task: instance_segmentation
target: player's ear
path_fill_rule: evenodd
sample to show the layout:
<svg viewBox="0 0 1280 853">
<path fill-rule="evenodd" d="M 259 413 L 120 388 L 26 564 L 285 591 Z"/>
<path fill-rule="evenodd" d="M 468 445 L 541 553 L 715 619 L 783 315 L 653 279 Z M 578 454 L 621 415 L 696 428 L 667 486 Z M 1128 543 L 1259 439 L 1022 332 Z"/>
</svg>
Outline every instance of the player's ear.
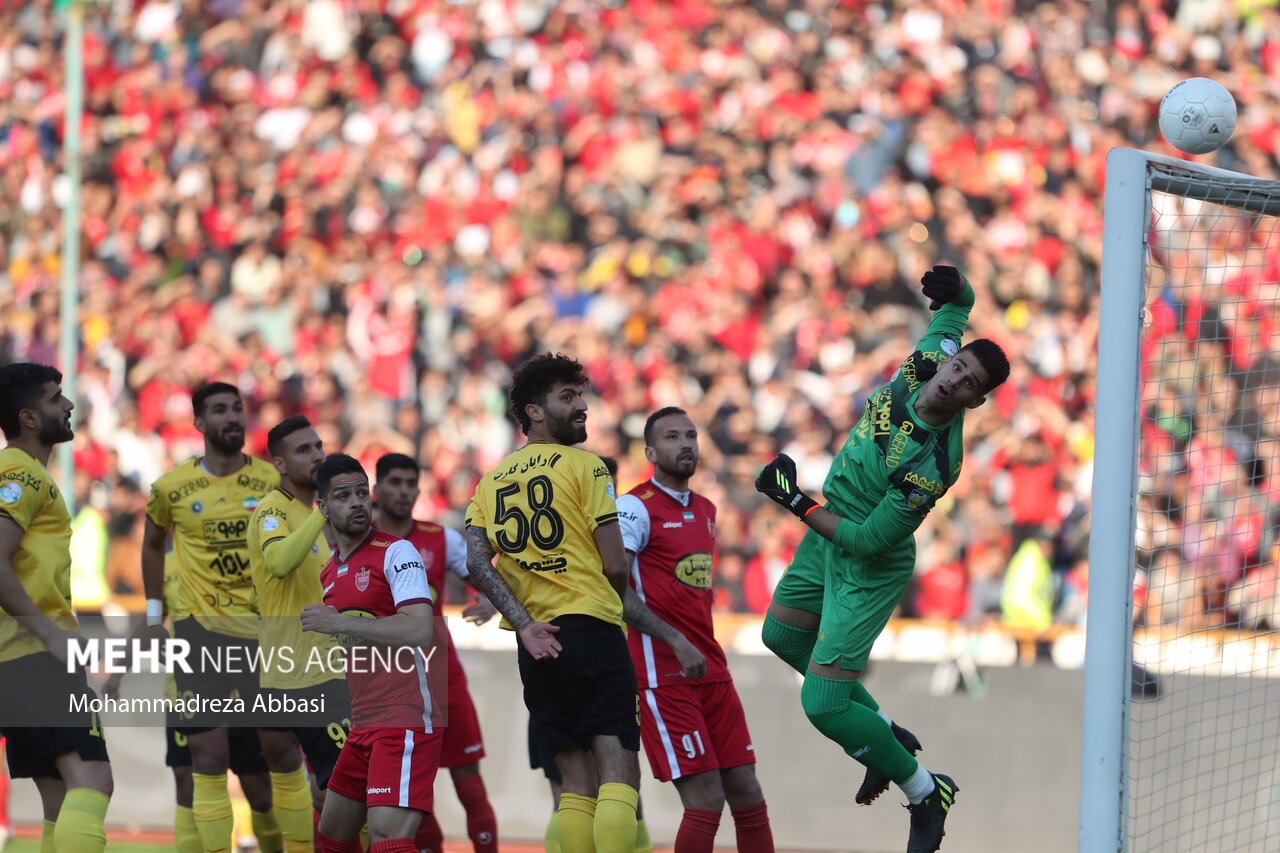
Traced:
<svg viewBox="0 0 1280 853">
<path fill-rule="evenodd" d="M 326 501 L 323 499 L 317 498 L 317 507 L 327 522 L 330 517 Z"/>
<path fill-rule="evenodd" d="M 543 407 L 539 404 L 535 403 L 527 403 L 525 407 L 525 412 L 531 422 L 536 423 L 541 423 L 544 419 Z"/>
<path fill-rule="evenodd" d="M 644 453 L 646 460 L 652 464 L 656 464 L 657 458 L 656 451 L 650 446 L 646 445 L 644 449 Z"/>
<path fill-rule="evenodd" d="M 976 409 L 985 403 L 987 399 L 987 395 L 983 395 L 969 402 L 965 407 L 972 409 Z"/>
</svg>

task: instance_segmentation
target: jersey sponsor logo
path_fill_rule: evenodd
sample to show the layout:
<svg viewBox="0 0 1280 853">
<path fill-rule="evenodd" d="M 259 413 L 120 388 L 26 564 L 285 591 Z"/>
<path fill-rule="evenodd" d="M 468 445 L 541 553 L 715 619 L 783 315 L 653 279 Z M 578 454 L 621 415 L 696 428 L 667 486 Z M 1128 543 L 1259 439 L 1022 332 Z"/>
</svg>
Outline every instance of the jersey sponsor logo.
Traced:
<svg viewBox="0 0 1280 853">
<path fill-rule="evenodd" d="M 249 567 L 248 561 L 240 554 L 233 550 L 223 551 L 209 563 L 209 567 L 224 578 L 240 579 Z M 241 586 L 240 582 L 220 585 L 230 587 Z"/>
<path fill-rule="evenodd" d="M 354 579 L 357 590 L 362 592 L 367 590 L 370 582 L 371 573 L 369 568 L 365 567 L 357 571 Z"/>
<path fill-rule="evenodd" d="M 376 547 L 387 548 L 392 544 L 391 540 L 378 539 L 374 539 L 370 544 L 371 547 Z"/>
<path fill-rule="evenodd" d="M 712 556 L 705 552 L 698 552 L 684 556 L 678 561 L 674 572 L 676 579 L 687 586 L 700 590 L 710 589 L 712 584 L 712 569 L 713 563 Z"/>
<path fill-rule="evenodd" d="M 929 500 L 929 496 L 922 492 L 916 489 L 912 489 L 907 498 L 906 502 L 908 507 L 913 510 L 920 510 L 926 508 Z"/>
<path fill-rule="evenodd" d="M 204 508 L 203 503 L 199 501 L 194 501 L 191 506 L 192 513 L 198 514 L 202 513 Z"/>
<path fill-rule="evenodd" d="M 368 795 L 390 794 L 392 791 L 392 787 L 370 787 L 366 789 Z"/>
<path fill-rule="evenodd" d="M 176 504 L 188 497 L 206 488 L 210 485 L 210 480 L 206 477 L 200 477 L 186 483 L 180 487 L 169 491 L 167 496 L 169 504 Z"/>
<path fill-rule="evenodd" d="M 909 483 L 915 486 L 920 490 L 932 495 L 940 495 L 944 490 L 944 486 L 940 481 L 921 476 L 915 472 L 908 472 L 904 478 L 904 482 Z"/>
<path fill-rule="evenodd" d="M 415 569 L 420 571 L 424 571 L 423 565 L 420 561 L 410 560 L 396 565 L 396 573 L 398 574 L 404 570 Z"/>
<path fill-rule="evenodd" d="M 259 492 L 260 493 L 265 493 L 272 490 L 275 486 L 263 479 L 246 474 L 240 474 L 237 478 L 237 486 Z"/>
<path fill-rule="evenodd" d="M 639 520 L 639 514 L 627 512 L 619 511 L 618 515 L 620 519 L 634 522 Z"/>
<path fill-rule="evenodd" d="M 913 359 L 909 359 L 899 368 L 898 373 L 902 379 L 906 382 L 908 393 L 913 392 L 920 385 L 916 365 Z"/>
<path fill-rule="evenodd" d="M 5 483 L 0 488 L 0 502 L 11 505 L 16 503 L 21 497 L 23 492 L 22 487 L 19 483 L 11 481 Z"/>
<path fill-rule="evenodd" d="M 593 477 L 596 479 L 610 477 L 610 475 L 607 467 L 602 465 L 596 467 L 593 471 Z"/>
<path fill-rule="evenodd" d="M 541 572 L 564 573 L 567 569 L 567 559 L 563 556 L 556 556 L 540 561 L 528 561 L 517 559 L 517 561 L 522 568 L 527 571 Z"/>
<path fill-rule="evenodd" d="M 280 525 L 279 519 L 273 515 L 268 515 L 264 517 L 261 525 L 263 532 L 270 532 L 278 529 Z"/>
<path fill-rule="evenodd" d="M 210 519 L 202 522 L 203 535 L 207 545 L 221 549 L 236 547 L 243 547 L 246 543 L 248 519 Z"/>
<path fill-rule="evenodd" d="M 334 589 L 335 583 L 330 583 L 325 585 L 322 591 L 325 596 Z"/>
<path fill-rule="evenodd" d="M 638 498 L 641 500 L 647 500 L 653 497 L 657 493 L 651 488 L 646 488 L 643 492 L 638 493 Z"/>
<path fill-rule="evenodd" d="M 676 529 L 683 528 L 683 522 L 667 521 L 662 524 L 664 529 Z"/>
<path fill-rule="evenodd" d="M 873 398 L 875 408 L 873 420 L 875 435 L 888 435 L 892 429 L 890 413 L 892 396 L 888 389 L 884 389 Z"/>
<path fill-rule="evenodd" d="M 606 492 L 611 499 L 616 499 L 616 491 L 612 480 L 606 484 Z"/>
<path fill-rule="evenodd" d="M 943 338 L 940 343 L 940 349 L 949 356 L 954 356 L 959 350 L 959 345 L 957 341 L 949 338 Z"/>
<path fill-rule="evenodd" d="M 890 445 L 886 457 L 886 463 L 889 468 L 896 468 L 900 462 L 902 455 L 908 444 L 910 435 L 914 432 L 915 426 L 910 420 L 901 423 L 897 432 L 890 441 Z"/>
</svg>

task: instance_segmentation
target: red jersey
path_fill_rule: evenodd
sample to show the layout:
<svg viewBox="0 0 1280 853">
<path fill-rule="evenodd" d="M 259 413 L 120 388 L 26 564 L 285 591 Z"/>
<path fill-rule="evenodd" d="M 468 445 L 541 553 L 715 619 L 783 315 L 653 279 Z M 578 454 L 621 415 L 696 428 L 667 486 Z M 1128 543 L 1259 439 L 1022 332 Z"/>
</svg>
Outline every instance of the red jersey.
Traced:
<svg viewBox="0 0 1280 853">
<path fill-rule="evenodd" d="M 714 636 L 712 613 L 713 560 L 716 508 L 707 498 L 690 491 L 683 501 L 650 480 L 618 499 L 618 515 L 626 549 L 636 554 L 631 573 L 631 585 L 645 604 L 662 620 L 681 632 L 706 658 L 706 672 L 698 684 L 731 680 L 724 653 Z M 640 688 L 655 688 L 670 684 L 688 684 L 681 674 L 682 668 L 670 646 L 632 627 L 628 629 L 628 640 Z"/>
<path fill-rule="evenodd" d="M 466 562 L 466 545 L 461 533 L 434 523 L 415 520 L 413 527 L 406 538 L 417 550 L 422 559 L 431 595 L 434 602 L 434 627 L 433 646 L 439 648 L 447 642 L 446 660 L 450 670 L 461 670 L 461 664 L 449 634 L 442 608 L 447 570 L 464 579 L 469 575 Z M 458 674 L 454 673 L 449 677 L 456 678 Z"/>
<path fill-rule="evenodd" d="M 395 614 L 400 607 L 418 603 L 433 603 L 420 555 L 410 543 L 373 529 L 345 561 L 339 561 L 336 549 L 320 572 L 325 604 L 335 607 L 340 613 L 368 618 L 384 618 Z M 346 680 L 351 699 L 353 727 L 422 727 L 432 732 L 432 702 L 427 680 L 428 655 L 416 647 L 389 648 L 367 644 L 345 635 L 339 636 L 346 653 Z"/>
</svg>

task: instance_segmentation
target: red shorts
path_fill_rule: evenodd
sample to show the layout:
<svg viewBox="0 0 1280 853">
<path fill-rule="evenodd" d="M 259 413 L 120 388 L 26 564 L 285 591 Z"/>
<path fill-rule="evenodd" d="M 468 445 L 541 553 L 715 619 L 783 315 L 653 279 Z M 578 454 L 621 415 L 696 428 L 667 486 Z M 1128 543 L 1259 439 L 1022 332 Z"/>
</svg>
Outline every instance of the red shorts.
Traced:
<svg viewBox="0 0 1280 853">
<path fill-rule="evenodd" d="M 350 733 L 341 751 L 327 788 L 346 798 L 364 802 L 367 807 L 387 806 L 409 808 L 424 812 L 433 811 L 433 786 L 439 766 L 443 736 L 439 730 L 429 733 L 424 729 L 372 728 L 355 728 Z"/>
<path fill-rule="evenodd" d="M 641 738 L 655 778 L 664 782 L 708 771 L 721 770 L 756 763 L 756 758 L 740 700 L 732 681 L 727 680 L 705 684 L 675 684 L 640 691 Z"/>
<path fill-rule="evenodd" d="M 448 677 L 447 720 L 443 730 L 443 742 L 440 766 L 444 768 L 456 768 L 476 763 L 485 755 L 483 741 L 477 712 L 469 692 L 465 673 L 451 643 L 448 650 Z"/>
</svg>

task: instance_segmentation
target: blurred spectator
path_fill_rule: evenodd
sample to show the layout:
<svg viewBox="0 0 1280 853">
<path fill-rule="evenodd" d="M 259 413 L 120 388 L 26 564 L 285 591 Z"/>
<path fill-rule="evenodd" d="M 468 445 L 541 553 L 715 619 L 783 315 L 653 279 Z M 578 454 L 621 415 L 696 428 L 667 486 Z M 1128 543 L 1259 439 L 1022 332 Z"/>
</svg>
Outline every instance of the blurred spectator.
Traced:
<svg viewBox="0 0 1280 853">
<path fill-rule="evenodd" d="M 261 454 L 266 426 L 297 410 L 317 421 L 328 445 L 372 456 L 401 448 L 424 459 L 423 507 L 454 524 L 478 474 L 519 440 L 504 414 L 503 389 L 513 366 L 537 350 L 560 349 L 581 357 L 594 382 L 588 449 L 619 456 L 623 490 L 647 475 L 638 428 L 654 407 L 681 404 L 709 433 L 699 487 L 735 504 L 738 543 L 723 554 L 721 606 L 762 609 L 795 544 L 760 516 L 751 481 L 762 462 L 783 448 L 796 455 L 805 487 L 814 489 L 869 396 L 907 353 L 928 319 L 913 281 L 933 262 L 960 264 L 981 294 L 971 331 L 1000 341 L 1015 365 L 992 405 L 970 414 L 964 475 L 929 527 L 956 526 L 923 551 L 917 606 L 934 615 L 998 613 L 1004 572 L 1024 532 L 1066 524 L 1054 559 L 1073 566 L 1088 528 L 1105 152 L 1119 144 L 1167 151 L 1152 117 L 1162 93 L 1191 70 L 1220 79 L 1240 101 L 1242 124 L 1218 164 L 1276 179 L 1280 104 L 1280 13 L 1269 4 L 974 0 L 712 4 L 689 0 L 614 3 L 415 0 L 95 4 L 87 14 L 78 464 L 107 487 L 110 590 L 134 590 L 135 499 L 163 469 L 199 451 L 190 416 L 189 389 L 214 376 L 239 383 L 255 418 L 248 449 Z M 1279 246 L 1269 223 L 1161 196 L 1154 224 L 1144 360 L 1140 540 L 1145 555 L 1178 546 L 1216 597 L 1220 623 L 1233 618 L 1224 591 L 1248 577 L 1278 526 L 1274 443 L 1280 422 Z M 56 358 L 62 202 L 62 12 L 43 0 L 0 9 L 0 182 L 10 203 L 0 210 L 0 361 Z M 1223 501 L 1213 519 L 1194 505 Z"/>
</svg>

